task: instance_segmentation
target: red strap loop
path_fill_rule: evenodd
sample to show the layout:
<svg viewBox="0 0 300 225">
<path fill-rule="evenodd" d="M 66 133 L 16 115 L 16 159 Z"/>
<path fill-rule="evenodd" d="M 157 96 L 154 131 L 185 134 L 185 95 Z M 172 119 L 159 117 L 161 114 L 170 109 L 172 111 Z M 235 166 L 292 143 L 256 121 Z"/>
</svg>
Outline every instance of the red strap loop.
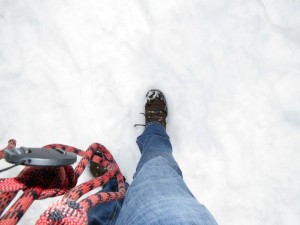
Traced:
<svg viewBox="0 0 300 225">
<path fill-rule="evenodd" d="M 17 223 L 35 199 L 42 199 L 55 196 L 64 195 L 61 200 L 51 205 L 40 217 L 36 224 L 38 225 L 51 224 L 87 224 L 87 211 L 92 207 L 100 203 L 122 199 L 126 191 L 124 178 L 118 166 L 110 152 L 102 144 L 94 143 L 85 151 L 67 145 L 55 144 L 45 146 L 42 148 L 58 148 L 66 151 L 75 153 L 82 157 L 75 169 L 70 166 L 56 167 L 42 167 L 26 166 L 23 170 L 17 177 L 13 178 L 0 179 L 0 199 L 2 200 L 0 206 L 0 215 L 16 195 L 19 190 L 23 190 L 23 194 L 0 219 L 0 225 L 13 225 Z M 107 172 L 102 176 L 93 179 L 77 186 L 76 185 L 78 178 L 82 173 L 90 160 L 106 168 Z M 93 189 L 105 185 L 113 177 L 117 177 L 119 191 L 108 193 L 103 192 L 92 195 L 78 202 L 77 201 L 81 196 Z M 3 158 L 3 151 L 7 148 L 15 148 L 16 144 L 15 140 L 11 139 L 6 148 L 0 151 L 0 159 Z M 96 151 L 102 153 L 103 157 L 94 154 Z"/>
</svg>

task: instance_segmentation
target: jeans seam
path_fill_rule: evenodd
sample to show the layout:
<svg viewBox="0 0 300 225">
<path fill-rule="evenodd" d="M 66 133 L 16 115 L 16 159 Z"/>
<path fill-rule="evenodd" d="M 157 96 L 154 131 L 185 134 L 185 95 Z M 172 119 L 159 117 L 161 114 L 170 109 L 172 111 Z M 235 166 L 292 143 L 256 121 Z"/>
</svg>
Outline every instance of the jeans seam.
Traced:
<svg viewBox="0 0 300 225">
<path fill-rule="evenodd" d="M 107 222 L 108 225 L 112 225 L 114 219 L 117 214 L 118 208 L 118 204 L 116 203 L 109 218 Z"/>
</svg>

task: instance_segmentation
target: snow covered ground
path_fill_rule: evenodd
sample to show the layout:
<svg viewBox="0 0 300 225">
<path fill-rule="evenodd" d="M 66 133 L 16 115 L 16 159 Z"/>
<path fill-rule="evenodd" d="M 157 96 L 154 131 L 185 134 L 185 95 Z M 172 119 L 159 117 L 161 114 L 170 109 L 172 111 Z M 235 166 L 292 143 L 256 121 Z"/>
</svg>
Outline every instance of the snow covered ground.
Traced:
<svg viewBox="0 0 300 225">
<path fill-rule="evenodd" d="M 140 155 L 135 140 L 144 128 L 134 129 L 133 124 L 143 122 L 143 117 L 138 113 L 143 112 L 144 96 L 149 88 L 158 88 L 164 91 L 168 101 L 170 114 L 167 129 L 172 141 L 175 156 L 183 171 L 185 181 L 199 201 L 207 206 L 220 225 L 298 225 L 300 221 L 300 27 L 300 0 L 165 0 L 101 0 L 66 0 L 62 1 L 0 0 L 0 146 L 5 147 L 9 138 L 16 138 L 18 146 L 42 146 L 53 142 L 68 144 L 84 149 L 94 142 L 100 142 L 112 151 L 126 177 L 130 182 Z M 34 224 L 39 215 L 46 209 L 51 200 L 34 202 L 19 224 Z M 19 167 L 1 174 L 0 177 L 13 177 L 23 168 Z M 80 182 L 90 178 L 88 170 Z M 2 159 L 0 169 L 9 165 Z"/>
</svg>

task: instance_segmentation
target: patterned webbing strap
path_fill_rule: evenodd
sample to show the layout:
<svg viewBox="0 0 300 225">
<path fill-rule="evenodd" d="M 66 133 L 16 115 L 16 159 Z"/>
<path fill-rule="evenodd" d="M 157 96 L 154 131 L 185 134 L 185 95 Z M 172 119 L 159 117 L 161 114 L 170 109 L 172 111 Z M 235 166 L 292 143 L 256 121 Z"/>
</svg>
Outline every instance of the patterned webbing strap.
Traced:
<svg viewBox="0 0 300 225">
<path fill-rule="evenodd" d="M 30 206 L 34 200 L 63 195 L 62 199 L 51 205 L 39 218 L 35 225 L 57 225 L 68 224 L 72 225 L 78 224 L 82 225 L 88 223 L 87 216 L 87 211 L 92 207 L 100 203 L 122 199 L 125 195 L 125 183 L 124 178 L 118 166 L 110 152 L 102 144 L 94 143 L 85 151 L 78 149 L 74 147 L 60 144 L 53 144 L 42 147 L 52 149 L 57 148 L 74 153 L 82 157 L 74 170 L 71 166 L 50 167 L 26 166 L 16 178 L 10 178 L 0 179 L 0 217 L 0 225 L 16 225 L 23 215 Z M 76 186 L 79 177 L 91 160 L 103 166 L 107 171 L 103 176 L 97 177 L 89 181 Z M 99 192 L 81 200 L 77 201 L 81 196 L 98 187 L 105 185 L 108 181 L 114 177 L 117 179 L 119 192 Z M 24 191 L 21 196 L 8 210 L 3 216 L 2 213 L 20 190 Z M 16 148 L 16 141 L 12 139 L 8 141 L 8 146 L 4 149 L 0 151 L 0 159 L 3 158 L 3 153 L 6 148 Z"/>
</svg>

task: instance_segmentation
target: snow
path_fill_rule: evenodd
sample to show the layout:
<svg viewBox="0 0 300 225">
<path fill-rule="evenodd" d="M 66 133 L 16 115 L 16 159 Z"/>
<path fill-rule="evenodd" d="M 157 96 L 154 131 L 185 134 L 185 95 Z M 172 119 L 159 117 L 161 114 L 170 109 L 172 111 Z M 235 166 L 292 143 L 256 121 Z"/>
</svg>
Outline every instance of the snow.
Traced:
<svg viewBox="0 0 300 225">
<path fill-rule="evenodd" d="M 65 143 L 84 149 L 94 142 L 100 142 L 111 150 L 127 179 L 130 183 L 140 155 L 135 140 L 144 128 L 135 129 L 132 125 L 145 122 L 142 115 L 145 94 L 151 88 L 158 88 L 165 93 L 169 106 L 168 130 L 174 149 L 174 155 L 182 169 L 185 181 L 197 199 L 209 209 L 219 223 L 225 225 L 273 225 L 277 224 L 298 225 L 300 221 L 300 100 L 300 1 L 296 0 L 222 0 L 196 0 L 184 1 L 132 0 L 128 1 L 114 0 L 68 0 L 62 1 L 0 0 L 0 145 L 4 147 L 10 138 L 16 138 L 18 146 L 41 146 L 52 143 Z M 54 198 L 35 202 L 18 224 L 33 224 Z M 0 174 L 0 177 L 15 177 L 22 166 Z M 91 179 L 87 170 L 80 182 Z M 1 168 L 10 165 L 1 159 Z"/>
</svg>

